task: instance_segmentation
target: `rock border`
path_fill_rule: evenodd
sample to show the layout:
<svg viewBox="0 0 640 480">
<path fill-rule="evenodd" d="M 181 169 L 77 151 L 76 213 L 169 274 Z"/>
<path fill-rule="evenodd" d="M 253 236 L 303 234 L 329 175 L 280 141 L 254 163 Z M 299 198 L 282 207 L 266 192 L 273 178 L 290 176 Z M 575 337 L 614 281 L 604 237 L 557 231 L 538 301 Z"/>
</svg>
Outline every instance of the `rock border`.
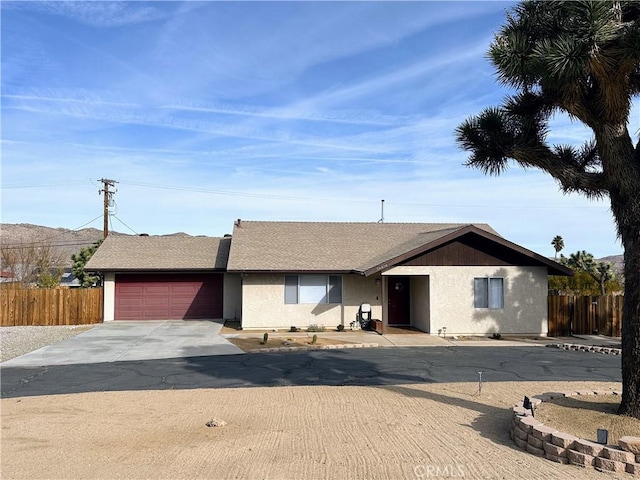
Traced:
<svg viewBox="0 0 640 480">
<path fill-rule="evenodd" d="M 597 353 L 613 355 L 621 355 L 621 348 L 605 347 L 579 344 L 563 343 L 555 343 L 546 345 L 547 347 L 567 350 L 582 351 L 593 353 Z"/>
<path fill-rule="evenodd" d="M 510 432 L 511 437 L 517 447 L 534 455 L 539 456 L 558 463 L 578 465 L 584 467 L 591 467 L 603 472 L 627 473 L 640 477 L 640 437 L 627 436 L 620 438 L 618 445 L 605 445 L 586 440 L 558 431 L 551 427 L 546 426 L 534 418 L 530 410 L 524 408 L 522 401 L 512 407 L 512 418 Z M 536 395 L 530 398 L 533 408 L 541 403 L 556 398 L 589 395 L 621 395 L 621 391 L 598 391 L 583 390 L 579 391 L 549 392 L 540 395 Z"/>
<path fill-rule="evenodd" d="M 379 344 L 375 343 L 364 343 L 362 344 L 357 343 L 353 344 L 345 344 L 325 345 L 321 345 L 305 347 L 276 347 L 253 349 L 248 351 L 248 353 L 260 353 L 283 352 L 308 351 L 313 350 L 331 350 L 336 349 L 359 348 L 372 348 L 379 347 Z"/>
</svg>

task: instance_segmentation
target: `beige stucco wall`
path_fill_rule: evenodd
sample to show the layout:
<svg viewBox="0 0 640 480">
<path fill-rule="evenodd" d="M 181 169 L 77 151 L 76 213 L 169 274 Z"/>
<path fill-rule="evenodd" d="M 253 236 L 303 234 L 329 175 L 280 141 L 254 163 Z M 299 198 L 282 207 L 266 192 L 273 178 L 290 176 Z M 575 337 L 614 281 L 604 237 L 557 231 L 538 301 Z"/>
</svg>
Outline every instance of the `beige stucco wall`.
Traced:
<svg viewBox="0 0 640 480">
<path fill-rule="evenodd" d="M 104 273 L 103 282 L 103 321 L 113 321 L 115 317 L 115 272 Z"/>
<path fill-rule="evenodd" d="M 224 274 L 223 295 L 223 319 L 240 319 L 242 312 L 242 280 L 240 274 Z"/>
<path fill-rule="evenodd" d="M 348 328 L 350 323 L 356 319 L 359 308 L 362 303 L 368 303 L 372 305 L 373 318 L 381 319 L 382 311 L 381 307 L 382 291 L 381 285 L 376 285 L 376 278 L 353 275 L 343 275 L 343 301 L 341 305 L 327 304 L 297 304 L 293 305 L 284 303 L 284 274 L 244 274 L 242 281 L 242 329 L 288 329 L 293 326 L 305 329 L 311 324 L 323 325 L 328 329 L 333 329 L 341 324 Z"/>
<path fill-rule="evenodd" d="M 429 332 L 436 335 L 439 329 L 446 327 L 446 335 L 457 335 L 498 333 L 504 334 L 547 335 L 547 269 L 543 267 L 468 266 L 464 267 L 421 267 L 399 266 L 384 272 L 384 276 L 397 275 L 429 276 L 430 322 Z M 473 279 L 476 277 L 504 277 L 504 309 L 474 309 Z"/>
</svg>

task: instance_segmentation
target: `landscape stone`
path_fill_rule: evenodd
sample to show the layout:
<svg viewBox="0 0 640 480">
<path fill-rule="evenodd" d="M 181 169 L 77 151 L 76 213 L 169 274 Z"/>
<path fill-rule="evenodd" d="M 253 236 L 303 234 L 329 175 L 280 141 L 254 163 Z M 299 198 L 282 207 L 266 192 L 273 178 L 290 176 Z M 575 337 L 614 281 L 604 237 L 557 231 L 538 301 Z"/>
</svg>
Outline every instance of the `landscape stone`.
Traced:
<svg viewBox="0 0 640 480">
<path fill-rule="evenodd" d="M 629 436 L 625 436 L 620 438 L 618 443 L 623 450 L 634 453 L 635 455 L 640 456 L 640 437 Z M 636 462 L 640 463 L 637 459 Z"/>
<path fill-rule="evenodd" d="M 518 415 L 522 415 L 522 416 L 526 415 L 527 411 L 527 410 L 523 409 L 525 408 L 521 406 L 517 406 L 513 408 L 513 413 Z"/>
<path fill-rule="evenodd" d="M 549 453 L 545 453 L 545 458 L 548 460 L 563 464 L 568 464 L 569 462 L 568 458 L 565 456 L 557 456 Z"/>
<path fill-rule="evenodd" d="M 546 453 L 555 456 L 562 457 L 566 457 L 567 453 L 567 449 L 553 444 L 549 442 L 545 442 L 544 445 L 544 449 Z"/>
<path fill-rule="evenodd" d="M 575 465 L 588 466 L 593 466 L 595 461 L 595 457 L 582 453 L 576 451 L 568 448 L 567 453 L 567 457 L 570 463 Z"/>
<path fill-rule="evenodd" d="M 531 445 L 532 444 L 527 444 L 526 450 L 530 453 L 537 456 L 543 456 L 545 455 L 545 451 L 543 449 L 537 448 Z"/>
<path fill-rule="evenodd" d="M 542 450 L 543 449 L 544 441 L 540 439 L 535 437 L 532 433 L 530 433 L 527 440 L 529 445 L 538 449 Z"/>
<path fill-rule="evenodd" d="M 514 439 L 515 444 L 520 448 L 525 451 L 528 445 L 527 441 L 521 439 L 516 436 Z"/>
<path fill-rule="evenodd" d="M 625 463 L 607 459 L 600 457 L 596 457 L 595 462 L 595 466 L 603 471 L 607 471 L 619 473 L 626 473 L 626 465 Z"/>
<path fill-rule="evenodd" d="M 585 395 L 583 396 L 593 395 L 593 391 L 583 390 L 578 390 L 580 391 L 576 391 L 577 395 Z"/>
<path fill-rule="evenodd" d="M 627 463 L 626 466 L 626 472 L 633 475 L 638 476 L 640 476 L 640 463 Z"/>
<path fill-rule="evenodd" d="M 616 447 L 608 446 L 604 448 L 602 456 L 607 459 L 613 460 L 618 462 L 629 463 L 635 463 L 635 455 L 634 453 L 622 450 Z"/>
<path fill-rule="evenodd" d="M 572 435 L 561 432 L 557 432 L 552 434 L 551 443 L 557 446 L 564 448 L 570 448 L 573 444 L 578 438 Z"/>
<path fill-rule="evenodd" d="M 519 426 L 521 428 L 529 433 L 531 432 L 534 426 L 538 426 L 543 424 L 531 416 L 527 416 L 520 419 Z"/>
<path fill-rule="evenodd" d="M 528 439 L 529 433 L 525 431 L 518 427 L 517 426 L 514 430 L 514 436 L 528 443 Z"/>
<path fill-rule="evenodd" d="M 549 442 L 551 438 L 552 434 L 557 432 L 557 430 L 551 427 L 544 425 L 541 425 L 533 427 L 531 434 L 535 437 L 544 441 Z"/>
<path fill-rule="evenodd" d="M 572 449 L 585 454 L 593 456 L 597 456 L 601 454 L 604 448 L 603 444 L 600 444 L 583 439 L 579 439 L 574 442 Z"/>
</svg>

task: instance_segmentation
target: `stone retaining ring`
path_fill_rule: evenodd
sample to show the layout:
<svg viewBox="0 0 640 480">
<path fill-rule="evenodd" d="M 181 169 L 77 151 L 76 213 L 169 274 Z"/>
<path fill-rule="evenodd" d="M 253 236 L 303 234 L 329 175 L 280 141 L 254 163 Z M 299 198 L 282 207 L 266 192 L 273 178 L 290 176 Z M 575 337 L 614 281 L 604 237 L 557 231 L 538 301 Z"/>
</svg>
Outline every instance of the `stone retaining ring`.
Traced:
<svg viewBox="0 0 640 480">
<path fill-rule="evenodd" d="M 568 350 L 582 351 L 586 352 L 613 355 L 621 355 L 621 348 L 616 348 L 602 347 L 579 344 L 563 343 L 556 343 L 552 344 L 547 344 L 546 347 L 553 348 Z"/>
<path fill-rule="evenodd" d="M 524 409 L 523 402 L 519 402 L 512 409 L 512 419 L 510 429 L 511 438 L 519 448 L 533 454 L 558 463 L 579 465 L 585 467 L 591 467 L 604 472 L 628 473 L 635 476 L 640 476 L 640 437 L 627 436 L 620 438 L 617 446 L 600 444 L 560 432 L 551 427 L 546 426 L 534 418 L 530 410 Z M 582 391 L 549 392 L 531 397 L 531 402 L 534 406 L 554 398 L 584 395 L 621 395 L 621 391 Z"/>
</svg>

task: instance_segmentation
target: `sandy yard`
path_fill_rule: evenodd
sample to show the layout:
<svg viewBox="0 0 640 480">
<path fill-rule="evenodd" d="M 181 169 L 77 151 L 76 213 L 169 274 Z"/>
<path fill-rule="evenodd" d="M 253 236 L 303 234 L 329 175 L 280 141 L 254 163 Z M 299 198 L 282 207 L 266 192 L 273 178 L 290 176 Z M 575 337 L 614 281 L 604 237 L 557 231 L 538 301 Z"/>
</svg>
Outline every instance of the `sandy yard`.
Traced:
<svg viewBox="0 0 640 480">
<path fill-rule="evenodd" d="M 562 389 L 618 389 L 620 384 L 592 382 L 485 383 L 480 397 L 475 383 L 459 383 L 366 387 L 289 387 L 112 392 L 2 399 L 1 477 L 5 479 L 22 478 L 92 478 L 313 479 L 415 479 L 438 478 L 499 479 L 594 479 L 632 478 L 629 474 L 609 475 L 573 466 L 562 466 L 517 450 L 507 434 L 511 406 L 524 396 Z M 209 420 L 225 421 L 226 426 L 206 427 Z"/>
</svg>

